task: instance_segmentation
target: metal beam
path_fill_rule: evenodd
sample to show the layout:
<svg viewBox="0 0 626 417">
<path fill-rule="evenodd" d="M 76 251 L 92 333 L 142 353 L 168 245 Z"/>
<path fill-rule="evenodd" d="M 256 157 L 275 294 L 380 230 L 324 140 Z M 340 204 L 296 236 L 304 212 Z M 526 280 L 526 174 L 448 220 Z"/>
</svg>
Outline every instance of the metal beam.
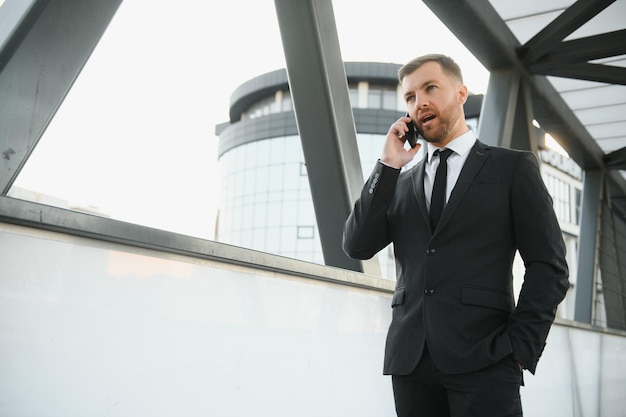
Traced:
<svg viewBox="0 0 626 417">
<path fill-rule="evenodd" d="M 101 37 L 122 0 L 64 0 L 46 1 L 40 0 L 33 3 L 5 40 L 1 40 L 0 65 L 0 195 L 7 193 L 76 78 Z M 2 7 L 10 7 L 14 2 L 6 2 Z"/>
<path fill-rule="evenodd" d="M 582 202 L 579 241 L 574 319 L 586 323 L 591 323 L 592 319 L 595 278 L 598 242 L 598 224 L 603 177 L 601 170 L 588 170 L 584 172 Z"/>
<path fill-rule="evenodd" d="M 325 263 L 329 265 L 379 275 L 380 270 L 376 261 L 363 262 L 349 258 L 342 250 L 342 236 L 343 226 L 363 185 L 363 178 L 357 146 L 355 129 L 344 66 L 340 51 L 334 15 L 331 0 L 275 0 L 277 14 L 286 61 L 289 84 L 304 154 Z"/>
<path fill-rule="evenodd" d="M 511 32 L 488 0 L 460 0 L 454 1 L 422 0 L 426 4 L 490 72 L 492 77 L 496 71 L 517 71 L 529 84 L 532 91 L 534 116 L 543 128 L 562 141 L 571 157 L 583 168 L 597 169 L 602 166 L 602 151 L 558 93 L 545 77 L 538 77 L 529 72 L 516 53 L 521 45 Z"/>
<path fill-rule="evenodd" d="M 487 91 L 483 100 L 479 121 L 478 134 L 479 139 L 485 143 L 495 146 L 511 147 L 513 133 L 520 81 L 519 73 L 510 68 L 491 71 Z"/>
<path fill-rule="evenodd" d="M 595 0 L 593 1 L 578 1 L 568 8 L 561 14 L 526 43 L 520 50 L 524 62 L 529 63 L 536 61 L 559 46 L 565 38 L 612 4 L 616 0 Z"/>
<path fill-rule="evenodd" d="M 611 169 L 615 169 L 626 170 L 626 147 L 624 147 L 607 154 L 604 158 L 607 168 Z"/>
<path fill-rule="evenodd" d="M 626 85 L 626 68 L 609 66 L 607 65 L 587 63 L 575 63 L 573 62 L 567 63 L 555 61 L 549 61 L 530 65 L 528 67 L 534 74 L 547 75 L 582 80 L 600 82 L 619 85 Z"/>
<path fill-rule="evenodd" d="M 559 140 L 572 158 L 578 165 L 587 170 L 602 169 L 604 153 L 546 77 L 533 75 L 515 52 L 522 46 L 488 0 L 422 0 L 490 72 L 505 68 L 515 68 L 531 87 L 534 114 L 534 118 L 539 122 L 543 129 Z M 607 173 L 616 189 L 620 190 L 620 195 L 626 194 L 626 182 L 618 171 L 614 170 Z M 611 1 L 599 0 L 600 9 L 606 8 Z M 583 0 L 577 7 L 587 7 Z M 586 16 L 580 16 L 581 21 L 585 20 Z"/>
<path fill-rule="evenodd" d="M 532 125 L 533 117 L 532 101 L 529 87 L 520 76 L 519 72 L 514 69 L 499 69 L 491 72 L 487 92 L 484 98 L 479 123 L 478 136 L 481 141 L 493 145 L 531 151 L 538 155 L 538 144 L 536 130 Z"/>
<path fill-rule="evenodd" d="M 534 114 L 530 88 L 525 80 L 521 79 L 519 84 L 517 104 L 515 111 L 515 116 L 511 142 L 511 148 L 530 151 L 539 157 L 539 148 L 538 143 L 537 130 L 533 125 L 533 118 Z"/>
<path fill-rule="evenodd" d="M 567 41 L 565 41 L 539 61 L 544 62 L 548 60 L 563 63 L 563 61 L 584 62 L 611 57 L 615 57 L 626 54 L 626 30 L 615 31 Z"/>
</svg>

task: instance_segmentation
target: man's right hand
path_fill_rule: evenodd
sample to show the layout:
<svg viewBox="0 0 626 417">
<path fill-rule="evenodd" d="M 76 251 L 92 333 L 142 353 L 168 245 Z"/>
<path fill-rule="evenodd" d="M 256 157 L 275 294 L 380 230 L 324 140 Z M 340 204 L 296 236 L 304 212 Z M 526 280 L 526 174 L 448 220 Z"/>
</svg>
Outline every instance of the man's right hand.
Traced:
<svg viewBox="0 0 626 417">
<path fill-rule="evenodd" d="M 411 162 L 414 157 L 422 145 L 419 143 L 413 148 L 405 149 L 405 135 L 408 130 L 407 124 L 411 122 L 411 117 L 402 117 L 392 124 L 388 132 L 382 154 L 380 159 L 382 163 L 394 168 L 399 169 Z"/>
</svg>

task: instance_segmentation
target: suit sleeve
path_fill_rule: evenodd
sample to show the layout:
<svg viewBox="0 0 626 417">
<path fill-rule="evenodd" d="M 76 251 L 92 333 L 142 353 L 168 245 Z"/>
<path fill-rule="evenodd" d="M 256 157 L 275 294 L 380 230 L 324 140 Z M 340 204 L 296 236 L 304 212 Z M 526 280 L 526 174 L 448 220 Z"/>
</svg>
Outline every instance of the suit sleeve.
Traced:
<svg viewBox="0 0 626 417">
<path fill-rule="evenodd" d="M 545 345 L 549 330 L 555 318 L 557 306 L 564 298 L 569 287 L 568 270 L 565 258 L 565 247 L 561 230 L 554 212 L 551 198 L 542 180 L 536 157 L 530 153 L 524 153 L 518 163 L 514 177 L 511 199 L 514 232 L 519 252 L 524 262 L 525 268 L 524 280 L 516 308 L 509 323 L 509 334 L 515 359 L 533 374 Z"/>
<path fill-rule="evenodd" d="M 364 186 L 362 192 L 344 226 L 343 239 L 343 248 L 347 255 L 356 259 L 370 259 L 377 253 L 391 242 L 387 222 L 386 213 L 393 197 L 400 170 L 386 166 L 379 161 Z"/>
</svg>

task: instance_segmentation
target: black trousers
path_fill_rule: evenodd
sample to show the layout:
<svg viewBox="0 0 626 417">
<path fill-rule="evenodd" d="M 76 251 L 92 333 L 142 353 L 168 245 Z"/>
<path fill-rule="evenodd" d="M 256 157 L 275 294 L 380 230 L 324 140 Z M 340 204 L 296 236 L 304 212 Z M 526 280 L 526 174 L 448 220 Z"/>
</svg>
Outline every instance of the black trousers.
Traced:
<svg viewBox="0 0 626 417">
<path fill-rule="evenodd" d="M 522 372 L 512 357 L 508 357 L 484 369 L 464 374 L 444 374 L 435 367 L 426 348 L 424 354 L 414 371 L 408 375 L 393 375 L 392 380 L 396 409 L 398 417 L 523 417 L 519 390 L 523 383 Z"/>
</svg>

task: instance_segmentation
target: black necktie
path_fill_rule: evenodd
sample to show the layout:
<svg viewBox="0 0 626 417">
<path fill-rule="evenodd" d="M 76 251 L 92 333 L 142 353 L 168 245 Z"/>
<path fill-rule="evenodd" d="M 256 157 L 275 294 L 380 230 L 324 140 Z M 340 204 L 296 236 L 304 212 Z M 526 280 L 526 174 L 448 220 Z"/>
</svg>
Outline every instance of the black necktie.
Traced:
<svg viewBox="0 0 626 417">
<path fill-rule="evenodd" d="M 434 231 L 440 218 L 445 204 L 446 190 L 447 166 L 447 159 L 453 151 L 450 149 L 445 149 L 441 150 L 436 150 L 433 156 L 439 154 L 440 161 L 436 173 L 431 197 L 430 212 L 431 229 Z"/>
</svg>

